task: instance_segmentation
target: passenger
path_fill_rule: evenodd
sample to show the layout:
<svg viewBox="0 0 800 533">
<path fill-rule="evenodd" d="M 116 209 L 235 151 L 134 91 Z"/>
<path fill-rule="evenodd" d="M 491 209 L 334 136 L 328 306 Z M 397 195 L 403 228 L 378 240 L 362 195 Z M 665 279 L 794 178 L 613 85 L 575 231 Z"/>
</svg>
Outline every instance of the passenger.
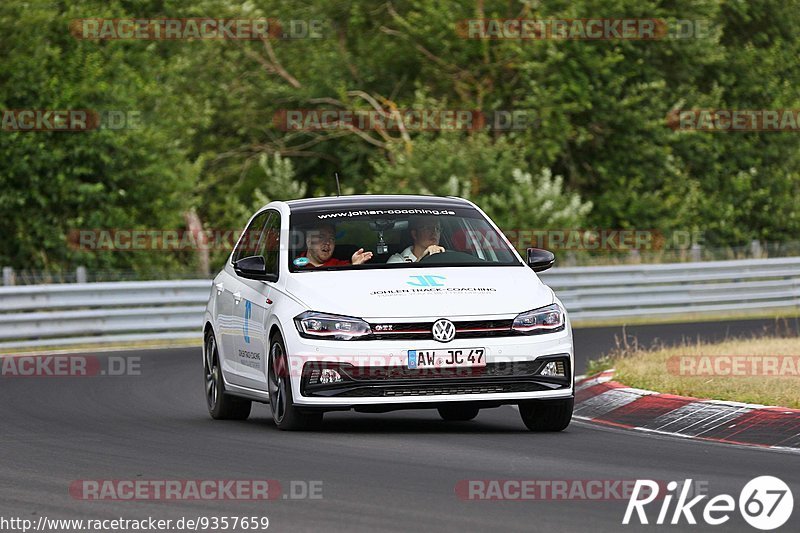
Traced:
<svg viewBox="0 0 800 533">
<path fill-rule="evenodd" d="M 441 233 L 441 225 L 438 219 L 431 217 L 420 216 L 409 218 L 409 227 L 413 244 L 402 251 L 391 256 L 386 263 L 412 262 L 416 262 L 427 255 L 432 255 L 438 253 L 444 252 L 446 249 L 439 245 L 439 241 Z"/>
<path fill-rule="evenodd" d="M 322 267 L 356 265 L 362 264 L 372 259 L 373 253 L 369 251 L 365 252 L 362 247 L 353 254 L 350 261 L 333 258 L 333 253 L 335 248 L 336 234 L 335 227 L 331 224 L 323 223 L 309 229 L 306 233 L 306 243 L 307 251 L 299 255 L 308 259 L 307 267 Z"/>
</svg>

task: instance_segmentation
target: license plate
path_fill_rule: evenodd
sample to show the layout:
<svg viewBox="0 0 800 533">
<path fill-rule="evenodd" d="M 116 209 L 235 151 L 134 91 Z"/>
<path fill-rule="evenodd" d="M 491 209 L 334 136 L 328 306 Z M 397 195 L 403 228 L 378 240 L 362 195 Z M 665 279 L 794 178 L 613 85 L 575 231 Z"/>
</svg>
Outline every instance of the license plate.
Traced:
<svg viewBox="0 0 800 533">
<path fill-rule="evenodd" d="M 485 349 L 481 348 L 463 348 L 465 349 L 441 350 L 408 350 L 408 368 L 412 369 L 423 368 L 459 368 L 482 367 L 486 367 Z"/>
</svg>

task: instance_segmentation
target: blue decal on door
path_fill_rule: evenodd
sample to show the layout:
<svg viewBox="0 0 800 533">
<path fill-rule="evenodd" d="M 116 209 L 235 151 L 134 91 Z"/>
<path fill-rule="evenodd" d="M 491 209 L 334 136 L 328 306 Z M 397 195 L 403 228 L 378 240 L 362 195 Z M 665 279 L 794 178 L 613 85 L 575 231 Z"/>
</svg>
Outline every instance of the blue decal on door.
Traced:
<svg viewBox="0 0 800 533">
<path fill-rule="evenodd" d="M 249 327 L 249 322 L 248 322 L 252 315 L 252 304 L 250 300 L 245 300 L 245 306 L 244 323 L 243 330 L 245 343 L 250 344 Z"/>
</svg>

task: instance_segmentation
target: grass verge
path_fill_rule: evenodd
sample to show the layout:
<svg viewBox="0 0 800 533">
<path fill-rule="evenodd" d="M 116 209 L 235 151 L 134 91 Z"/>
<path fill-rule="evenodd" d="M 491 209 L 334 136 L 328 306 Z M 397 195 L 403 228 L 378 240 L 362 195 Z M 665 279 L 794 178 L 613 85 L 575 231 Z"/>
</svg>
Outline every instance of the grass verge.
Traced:
<svg viewBox="0 0 800 533">
<path fill-rule="evenodd" d="M 796 307 L 756 310 L 694 313 L 687 311 L 679 314 L 658 316 L 638 316 L 619 318 L 597 319 L 575 319 L 572 324 L 574 329 L 627 325 L 641 325 L 683 323 L 691 322 L 695 323 L 737 320 L 773 319 L 777 321 L 795 321 L 800 320 L 800 309 Z"/>
<path fill-rule="evenodd" d="M 733 339 L 718 343 L 688 342 L 678 346 L 645 348 L 635 345 L 618 346 L 613 352 L 589 363 L 587 375 L 611 368 L 615 369 L 615 379 L 627 386 L 683 396 L 796 408 L 800 408 L 800 338 L 764 337 L 749 339 Z"/>
</svg>

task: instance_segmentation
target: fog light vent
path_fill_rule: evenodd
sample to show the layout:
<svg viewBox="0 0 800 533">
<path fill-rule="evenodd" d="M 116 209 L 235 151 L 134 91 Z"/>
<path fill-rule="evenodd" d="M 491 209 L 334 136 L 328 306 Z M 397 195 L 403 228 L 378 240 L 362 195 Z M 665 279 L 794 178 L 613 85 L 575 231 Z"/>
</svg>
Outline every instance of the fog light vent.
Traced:
<svg viewBox="0 0 800 533">
<path fill-rule="evenodd" d="M 539 373 L 541 376 L 556 377 L 565 377 L 565 369 L 563 361 L 551 361 L 546 364 Z"/>
<path fill-rule="evenodd" d="M 341 382 L 344 380 L 338 371 L 334 369 L 323 369 L 320 374 L 319 381 L 322 384 L 327 384 Z"/>
</svg>

